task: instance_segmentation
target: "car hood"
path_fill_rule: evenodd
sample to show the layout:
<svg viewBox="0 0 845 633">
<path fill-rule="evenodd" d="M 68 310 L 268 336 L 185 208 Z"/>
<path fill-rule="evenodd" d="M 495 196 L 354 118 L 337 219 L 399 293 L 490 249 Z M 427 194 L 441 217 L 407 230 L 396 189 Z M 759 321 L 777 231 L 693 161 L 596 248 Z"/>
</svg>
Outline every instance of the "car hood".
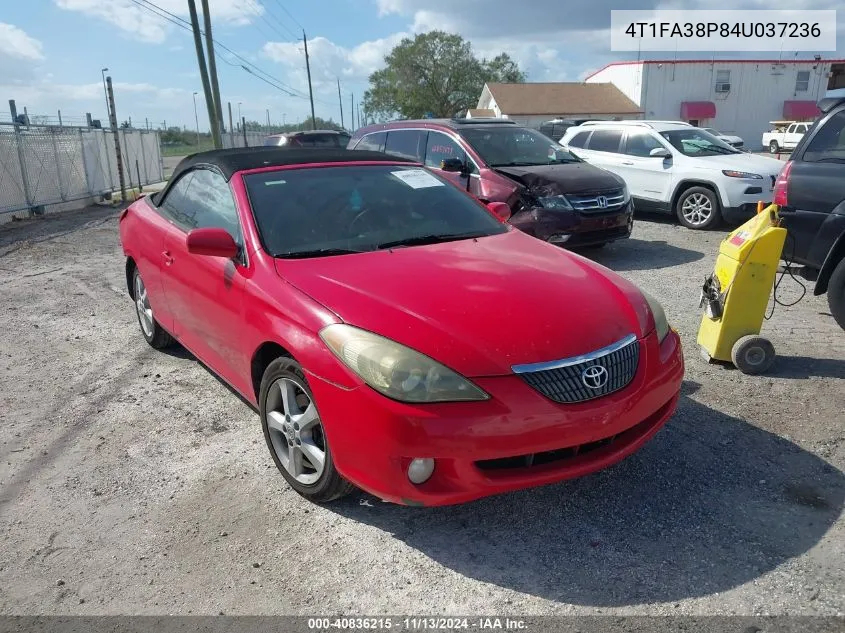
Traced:
<svg viewBox="0 0 845 633">
<path fill-rule="evenodd" d="M 276 270 L 283 279 L 335 313 L 342 321 L 389 338 L 425 354 L 468 377 L 510 374 L 512 365 L 556 360 L 583 354 L 606 346 L 632 334 L 641 337 L 653 328 L 653 321 L 644 298 L 637 288 L 605 267 L 512 229 L 506 233 L 490 237 L 423 246 L 301 260 L 276 260 Z"/>
<path fill-rule="evenodd" d="M 734 155 L 726 155 L 707 157 L 703 157 L 700 159 L 707 162 L 707 166 L 717 170 L 731 170 L 757 173 L 764 176 L 771 175 L 777 175 L 783 167 L 784 163 L 778 159 L 746 153 L 741 153 Z"/>
<path fill-rule="evenodd" d="M 622 178 L 608 171 L 585 162 L 563 164 L 516 167 L 495 167 L 496 171 L 524 185 L 540 196 L 572 193 L 593 192 L 622 187 L 625 183 Z"/>
</svg>

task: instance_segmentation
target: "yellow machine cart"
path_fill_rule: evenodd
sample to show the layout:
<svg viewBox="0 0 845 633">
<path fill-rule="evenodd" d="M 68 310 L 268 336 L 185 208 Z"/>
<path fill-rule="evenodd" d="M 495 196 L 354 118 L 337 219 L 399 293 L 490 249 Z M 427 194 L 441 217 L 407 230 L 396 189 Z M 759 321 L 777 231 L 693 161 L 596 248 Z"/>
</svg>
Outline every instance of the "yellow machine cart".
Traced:
<svg viewBox="0 0 845 633">
<path fill-rule="evenodd" d="M 705 359 L 731 362 L 745 374 L 759 374 L 765 372 L 775 360 L 775 349 L 769 340 L 759 335 L 776 276 L 786 237 L 787 230 L 781 227 L 777 206 L 771 205 L 764 209 L 760 204 L 756 216 L 729 234 L 721 244 L 713 273 L 705 282 L 701 294 L 700 305 L 704 310 L 697 339 Z"/>
</svg>

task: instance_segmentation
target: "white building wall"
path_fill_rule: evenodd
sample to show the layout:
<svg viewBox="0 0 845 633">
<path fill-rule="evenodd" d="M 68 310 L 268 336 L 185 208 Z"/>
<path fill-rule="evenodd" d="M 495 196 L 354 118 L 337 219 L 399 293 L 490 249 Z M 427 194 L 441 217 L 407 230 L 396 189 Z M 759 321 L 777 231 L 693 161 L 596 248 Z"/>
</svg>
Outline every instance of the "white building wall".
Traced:
<svg viewBox="0 0 845 633">
<path fill-rule="evenodd" d="M 621 64 L 613 65 L 603 69 L 586 80 L 586 83 L 612 83 L 631 100 L 639 106 L 641 106 L 641 102 L 643 78 L 643 69 L 645 65 L 641 63 L 633 64 Z"/>
<path fill-rule="evenodd" d="M 826 92 L 830 64 L 813 62 L 781 64 L 761 63 L 681 63 L 645 64 L 641 103 L 646 119 L 679 120 L 681 103 L 685 101 L 712 101 L 716 106 L 716 118 L 698 122 L 701 127 L 712 127 L 728 134 L 735 134 L 743 138 L 747 148 L 753 150 L 762 149 L 761 138 L 763 133 L 769 129 L 769 121 L 783 119 L 783 102 L 789 100 L 818 101 Z M 730 70 L 731 91 L 727 93 L 715 93 L 716 72 L 720 70 Z M 797 72 L 810 70 L 809 89 L 801 92 L 796 91 Z"/>
</svg>

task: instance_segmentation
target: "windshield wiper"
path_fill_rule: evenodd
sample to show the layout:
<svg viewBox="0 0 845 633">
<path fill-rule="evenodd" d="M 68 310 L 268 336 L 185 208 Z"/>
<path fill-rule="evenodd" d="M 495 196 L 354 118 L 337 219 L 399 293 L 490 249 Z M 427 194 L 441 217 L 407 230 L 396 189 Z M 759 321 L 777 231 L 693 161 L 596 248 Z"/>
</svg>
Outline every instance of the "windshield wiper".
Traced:
<svg viewBox="0 0 845 633">
<path fill-rule="evenodd" d="M 274 255 L 274 257 L 283 259 L 292 258 L 308 258 L 338 255 L 352 254 L 365 252 L 366 251 L 357 250 L 334 248 L 323 248 L 321 249 L 317 249 L 297 252 L 283 253 Z"/>
<path fill-rule="evenodd" d="M 463 233 L 461 234 L 437 234 L 418 236 L 383 243 L 378 245 L 376 249 L 385 249 L 402 246 L 409 246 L 433 244 L 488 236 L 490 234 L 484 233 Z"/>
<path fill-rule="evenodd" d="M 491 164 L 490 166 L 494 168 L 501 167 L 506 167 L 529 166 L 540 166 L 548 163 L 521 162 L 508 162 L 506 163 L 501 163 Z"/>
</svg>

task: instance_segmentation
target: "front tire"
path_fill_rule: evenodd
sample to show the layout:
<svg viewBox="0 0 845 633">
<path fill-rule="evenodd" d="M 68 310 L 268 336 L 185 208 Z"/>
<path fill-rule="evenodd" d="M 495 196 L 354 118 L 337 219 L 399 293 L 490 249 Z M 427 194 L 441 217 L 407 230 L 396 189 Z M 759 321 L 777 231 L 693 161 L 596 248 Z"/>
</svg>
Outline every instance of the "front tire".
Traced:
<svg viewBox="0 0 845 633">
<path fill-rule="evenodd" d="M 133 280 L 134 298 L 136 309 L 136 314 L 142 334 L 149 345 L 156 349 L 163 349 L 173 344 L 173 338 L 160 325 L 155 319 L 146 288 L 139 270 L 135 267 L 133 273 Z"/>
<path fill-rule="evenodd" d="M 325 432 L 311 391 L 301 366 L 292 359 L 283 357 L 270 362 L 264 373 L 259 392 L 259 408 L 264 437 L 275 464 L 290 486 L 298 493 L 310 501 L 317 503 L 324 503 L 340 498 L 355 488 L 341 476 L 335 468 Z"/>
<path fill-rule="evenodd" d="M 682 192 L 676 204 L 676 214 L 681 224 L 686 227 L 695 230 L 704 230 L 716 227 L 722 220 L 720 205 L 716 194 L 710 189 L 698 186 L 694 186 Z"/>
<path fill-rule="evenodd" d="M 769 144 L 769 150 L 771 154 L 776 154 L 780 151 L 779 145 L 776 140 L 772 140 Z"/>
<path fill-rule="evenodd" d="M 840 327 L 845 331 L 845 258 L 842 259 L 834 270 L 828 282 L 827 295 L 828 304 L 832 315 Z"/>
</svg>

